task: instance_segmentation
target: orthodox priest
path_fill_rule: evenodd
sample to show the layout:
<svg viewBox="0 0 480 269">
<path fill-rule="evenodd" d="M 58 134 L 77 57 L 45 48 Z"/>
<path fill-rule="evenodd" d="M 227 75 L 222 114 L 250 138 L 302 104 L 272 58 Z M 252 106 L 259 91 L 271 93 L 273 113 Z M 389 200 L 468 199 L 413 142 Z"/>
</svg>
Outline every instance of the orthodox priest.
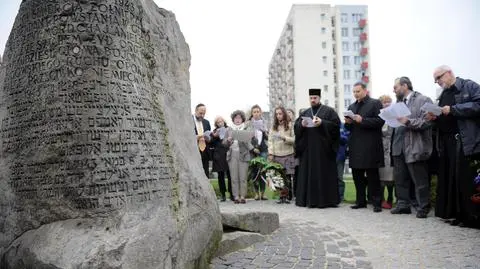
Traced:
<svg viewBox="0 0 480 269">
<path fill-rule="evenodd" d="M 321 94 L 321 89 L 309 89 L 309 95 L 311 107 L 304 110 L 296 121 L 294 128 L 297 148 L 296 153 L 299 158 L 299 169 L 296 196 L 296 205 L 304 207 L 317 208 L 333 207 L 337 206 L 340 201 L 339 196 L 336 163 L 336 153 L 339 145 L 340 133 L 340 120 L 334 109 L 328 106 L 321 104 L 320 100 Z"/>
</svg>

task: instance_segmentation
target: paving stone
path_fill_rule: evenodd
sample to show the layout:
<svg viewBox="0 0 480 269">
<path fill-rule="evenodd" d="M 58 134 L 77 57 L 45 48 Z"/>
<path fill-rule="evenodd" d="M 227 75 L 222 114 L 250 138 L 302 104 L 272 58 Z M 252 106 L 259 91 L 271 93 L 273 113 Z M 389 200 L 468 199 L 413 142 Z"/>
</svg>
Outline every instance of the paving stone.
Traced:
<svg viewBox="0 0 480 269">
<path fill-rule="evenodd" d="M 250 201 L 245 205 L 239 206 L 232 203 L 222 203 L 220 207 L 221 211 L 238 212 L 259 211 L 278 212 L 280 221 L 280 228 L 266 238 L 265 244 L 258 243 L 247 249 L 237 251 L 244 252 L 243 257 L 256 257 L 252 262 L 257 261 L 259 256 L 273 258 L 273 260 L 262 260 L 266 266 L 273 262 L 277 263 L 274 268 L 302 268 L 301 266 L 310 266 L 304 268 L 377 269 L 399 268 L 404 269 L 437 269 L 441 268 L 454 269 L 468 268 L 479 269 L 478 237 L 480 239 L 480 230 L 452 227 L 433 217 L 422 220 L 415 219 L 415 215 L 393 215 L 386 211 L 375 215 L 370 211 L 358 211 L 352 210 L 346 205 L 342 205 L 338 208 L 325 210 L 310 210 L 290 205 L 280 207 L 273 202 L 264 202 Z M 238 257 L 227 256 L 212 260 L 212 268 L 223 268 L 221 262 L 228 266 L 229 259 L 237 258 L 236 262 L 245 261 Z M 284 260 L 274 258 L 279 252 L 283 254 Z M 311 250 L 312 260 L 301 259 L 309 256 Z M 270 252 L 266 252 L 267 247 Z"/>
</svg>

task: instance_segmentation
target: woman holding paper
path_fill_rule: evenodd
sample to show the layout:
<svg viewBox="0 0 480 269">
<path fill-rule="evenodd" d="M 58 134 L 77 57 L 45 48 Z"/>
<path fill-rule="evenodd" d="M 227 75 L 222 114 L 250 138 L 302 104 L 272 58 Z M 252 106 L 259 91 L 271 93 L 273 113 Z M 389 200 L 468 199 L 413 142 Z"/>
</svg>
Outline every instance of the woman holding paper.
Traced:
<svg viewBox="0 0 480 269">
<path fill-rule="evenodd" d="M 261 157 L 266 158 L 268 153 L 267 141 L 268 139 L 267 130 L 265 122 L 262 118 L 262 111 L 259 105 L 254 105 L 251 109 L 250 114 L 250 118 L 246 125 L 246 129 L 254 132 L 254 137 L 252 143 L 255 148 L 255 151 L 252 151 L 252 157 Z M 266 187 L 266 183 L 259 175 L 259 169 L 256 167 L 252 167 L 251 171 L 255 193 L 255 200 L 268 200 L 264 195 Z"/>
<path fill-rule="evenodd" d="M 212 171 L 217 172 L 218 176 L 218 183 L 221 195 L 221 200 L 222 202 L 226 201 L 226 193 L 227 189 L 225 183 L 225 177 L 227 174 L 228 180 L 228 191 L 230 195 L 231 200 L 235 200 L 233 198 L 231 180 L 228 163 L 226 157 L 229 147 L 223 144 L 222 141 L 225 137 L 228 126 L 226 125 L 225 120 L 220 115 L 215 118 L 214 124 L 215 128 L 212 133 L 211 145 L 213 146 L 213 156 Z"/>
<path fill-rule="evenodd" d="M 251 142 L 252 134 L 248 134 L 246 130 L 245 121 L 246 117 L 244 112 L 240 110 L 236 110 L 231 115 L 233 125 L 227 129 L 226 137 L 223 139 L 223 143 L 229 147 L 227 154 L 227 159 L 231 177 L 232 185 L 232 190 L 234 197 L 234 203 L 246 203 L 245 199 L 247 192 L 247 179 L 248 163 L 251 158 L 250 151 L 255 150 Z"/>
<path fill-rule="evenodd" d="M 275 117 L 273 126 L 269 133 L 268 146 L 268 160 L 282 164 L 285 170 L 286 177 L 284 186 L 284 190 L 281 191 L 280 200 L 278 203 L 290 203 L 287 199 L 290 192 L 292 192 L 291 185 L 292 187 L 292 180 L 295 170 L 294 145 L 295 140 L 294 136 L 294 132 L 292 124 L 288 119 L 286 110 L 282 107 L 277 107 L 275 110 Z"/>
<path fill-rule="evenodd" d="M 393 128 L 388 126 L 387 124 L 384 124 L 382 128 L 382 138 L 384 153 L 385 166 L 380 168 L 379 169 L 380 178 L 382 187 L 381 196 L 382 194 L 382 202 L 381 206 L 385 209 L 392 209 L 393 199 L 394 184 L 393 173 L 393 166 L 391 160 L 391 149 L 390 151 L 391 144 L 391 140 L 393 132 Z M 379 100 L 382 104 L 383 108 L 390 106 L 392 102 L 392 98 L 387 95 L 383 95 L 379 97 Z M 385 201 L 384 192 L 385 188 L 387 188 L 388 194 L 387 198 Z"/>
</svg>

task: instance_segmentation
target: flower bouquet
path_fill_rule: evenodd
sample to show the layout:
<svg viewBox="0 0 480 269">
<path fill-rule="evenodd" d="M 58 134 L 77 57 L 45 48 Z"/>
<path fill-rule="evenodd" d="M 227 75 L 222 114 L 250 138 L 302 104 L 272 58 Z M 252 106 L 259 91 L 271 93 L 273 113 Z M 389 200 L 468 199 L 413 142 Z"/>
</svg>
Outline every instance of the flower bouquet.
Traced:
<svg viewBox="0 0 480 269">
<path fill-rule="evenodd" d="M 254 180 L 263 180 L 269 188 L 270 188 L 274 191 L 284 188 L 284 182 L 283 178 L 284 168 L 281 164 L 274 162 L 270 162 L 265 158 L 261 157 L 257 157 L 249 161 L 249 166 L 253 168 L 254 167 L 256 168 L 257 174 L 252 177 Z"/>
</svg>

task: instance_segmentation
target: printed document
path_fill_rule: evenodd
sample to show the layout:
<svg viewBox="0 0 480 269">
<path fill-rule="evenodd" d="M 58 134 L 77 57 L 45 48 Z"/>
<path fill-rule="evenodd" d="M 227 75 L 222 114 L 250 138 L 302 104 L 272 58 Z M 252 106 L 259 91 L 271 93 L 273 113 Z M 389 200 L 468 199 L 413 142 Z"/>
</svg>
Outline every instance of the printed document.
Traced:
<svg viewBox="0 0 480 269">
<path fill-rule="evenodd" d="M 307 123 L 307 127 L 314 127 L 313 119 L 309 117 L 302 116 L 302 119 L 306 121 Z"/>
<path fill-rule="evenodd" d="M 243 130 L 233 130 L 232 132 L 232 136 L 233 140 L 237 140 L 240 142 L 250 142 L 254 135 L 254 133 L 253 131 Z"/>
<path fill-rule="evenodd" d="M 348 117 L 352 119 L 353 119 L 353 118 L 355 114 L 350 110 L 346 110 L 348 111 L 343 112 L 344 117 Z"/>
<path fill-rule="evenodd" d="M 426 103 L 421 107 L 421 111 L 422 111 L 426 113 L 431 113 L 437 116 L 438 116 L 442 114 L 442 108 L 440 106 L 430 103 Z"/>
<path fill-rule="evenodd" d="M 380 112 L 379 117 L 383 119 L 386 123 L 387 125 L 391 127 L 396 128 L 404 125 L 398 121 L 397 118 L 402 117 L 406 117 L 412 114 L 404 102 L 398 102 L 394 104 L 384 109 L 381 109 Z"/>
</svg>

